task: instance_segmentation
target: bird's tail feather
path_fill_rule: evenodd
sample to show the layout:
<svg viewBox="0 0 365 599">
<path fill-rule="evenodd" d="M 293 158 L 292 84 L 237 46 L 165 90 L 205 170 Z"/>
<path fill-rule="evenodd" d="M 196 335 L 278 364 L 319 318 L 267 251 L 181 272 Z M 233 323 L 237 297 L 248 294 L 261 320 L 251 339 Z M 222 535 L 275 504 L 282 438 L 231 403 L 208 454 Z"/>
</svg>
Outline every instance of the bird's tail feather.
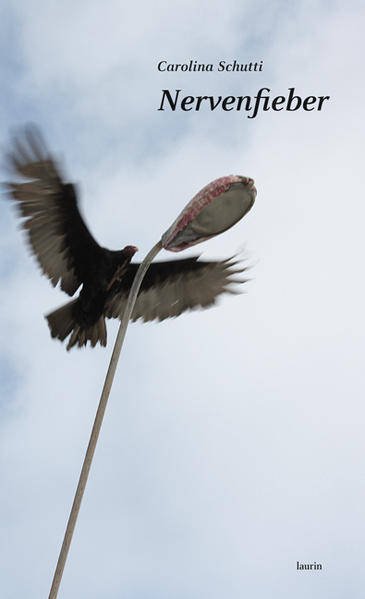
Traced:
<svg viewBox="0 0 365 599">
<path fill-rule="evenodd" d="M 79 305 L 78 304 L 79 300 L 75 299 L 46 315 L 52 338 L 59 338 L 62 342 L 71 333 L 67 348 L 68 351 L 77 344 L 79 347 L 86 346 L 89 340 L 92 348 L 99 342 L 101 346 L 106 346 L 107 336 L 104 316 L 101 316 L 95 324 L 91 325 L 81 324 L 77 317 Z"/>
</svg>

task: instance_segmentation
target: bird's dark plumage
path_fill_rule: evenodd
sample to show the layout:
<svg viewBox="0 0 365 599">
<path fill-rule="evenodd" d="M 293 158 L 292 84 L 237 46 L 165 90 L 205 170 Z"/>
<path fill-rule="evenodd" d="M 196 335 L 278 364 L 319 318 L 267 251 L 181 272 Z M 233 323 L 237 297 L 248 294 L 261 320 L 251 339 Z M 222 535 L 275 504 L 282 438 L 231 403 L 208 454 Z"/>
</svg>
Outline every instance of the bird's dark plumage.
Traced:
<svg viewBox="0 0 365 599">
<path fill-rule="evenodd" d="M 121 251 L 112 251 L 99 246 L 89 231 L 79 211 L 75 187 L 64 181 L 57 164 L 50 154 L 37 127 L 27 127 L 22 135 L 15 139 L 8 161 L 17 180 L 7 184 L 11 196 L 16 202 L 31 249 L 45 274 L 55 287 L 59 282 L 61 289 L 72 297 L 81 286 L 79 296 L 46 316 L 52 335 L 62 341 L 70 335 L 67 348 L 86 345 L 88 340 L 93 347 L 98 343 L 106 345 L 106 333 L 105 318 L 122 318 L 131 285 L 139 264 L 129 262 L 138 248 L 128 245 Z M 211 306 L 222 292 L 234 292 L 230 286 L 237 281 L 232 276 L 246 269 L 237 267 L 237 262 L 230 260 L 218 262 L 205 262 L 195 257 L 182 260 L 152 263 L 143 281 L 131 319 L 160 320 L 179 315 L 189 309 Z"/>
</svg>

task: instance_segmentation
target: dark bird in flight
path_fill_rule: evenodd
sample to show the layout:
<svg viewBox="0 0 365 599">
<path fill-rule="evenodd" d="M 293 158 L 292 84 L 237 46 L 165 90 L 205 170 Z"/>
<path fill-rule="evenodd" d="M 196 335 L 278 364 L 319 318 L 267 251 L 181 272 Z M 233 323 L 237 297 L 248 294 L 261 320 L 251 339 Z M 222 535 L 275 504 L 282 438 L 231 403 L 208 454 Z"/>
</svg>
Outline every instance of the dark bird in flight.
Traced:
<svg viewBox="0 0 365 599">
<path fill-rule="evenodd" d="M 112 251 L 99 245 L 89 231 L 79 211 L 75 186 L 65 181 L 56 162 L 50 154 L 38 129 L 32 126 L 25 128 L 23 133 L 13 140 L 13 148 L 8 158 L 15 180 L 7 185 L 10 196 L 15 200 L 32 252 L 36 257 L 43 272 L 55 287 L 59 282 L 61 289 L 72 297 L 81 286 L 79 296 L 46 316 L 51 335 L 63 341 L 70 335 L 67 350 L 75 346 L 86 346 L 88 341 L 94 347 L 98 342 L 105 347 L 107 338 L 105 318 L 122 318 L 130 289 L 139 264 L 130 262 L 138 247 L 129 244 L 119 251 Z M 143 280 L 131 319 L 135 321 L 140 318 L 144 321 L 159 320 L 179 316 L 182 312 L 198 307 L 205 308 L 214 304 L 218 296 L 224 292 L 237 293 L 232 287 L 232 283 L 242 283 L 246 280 L 237 280 L 232 277 L 246 268 L 237 268 L 237 262 L 232 259 L 220 261 L 201 261 L 197 256 L 186 259 L 152 263 Z"/>
</svg>

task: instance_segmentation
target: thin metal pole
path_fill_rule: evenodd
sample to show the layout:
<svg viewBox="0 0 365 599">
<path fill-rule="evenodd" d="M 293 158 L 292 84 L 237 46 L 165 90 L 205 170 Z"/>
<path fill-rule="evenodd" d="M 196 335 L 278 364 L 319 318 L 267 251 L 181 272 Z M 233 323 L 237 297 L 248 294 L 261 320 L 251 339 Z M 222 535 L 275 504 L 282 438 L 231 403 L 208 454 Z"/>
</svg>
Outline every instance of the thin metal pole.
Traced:
<svg viewBox="0 0 365 599">
<path fill-rule="evenodd" d="M 51 588 L 49 595 L 49 599 L 56 599 L 61 581 L 66 561 L 82 500 L 98 438 L 115 373 L 121 350 L 128 325 L 143 278 L 150 264 L 159 251 L 163 248 L 160 240 L 150 251 L 140 265 L 135 277 L 129 294 L 127 303 L 118 332 L 97 411 L 80 475 L 78 484 L 66 529 Z"/>
</svg>

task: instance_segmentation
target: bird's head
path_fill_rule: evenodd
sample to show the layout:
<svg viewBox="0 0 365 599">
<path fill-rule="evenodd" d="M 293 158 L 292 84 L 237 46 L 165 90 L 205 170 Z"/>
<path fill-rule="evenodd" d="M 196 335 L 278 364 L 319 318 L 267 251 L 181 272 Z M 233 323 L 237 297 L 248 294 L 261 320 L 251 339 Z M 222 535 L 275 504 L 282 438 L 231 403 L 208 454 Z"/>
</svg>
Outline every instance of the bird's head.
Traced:
<svg viewBox="0 0 365 599">
<path fill-rule="evenodd" d="M 124 255 L 130 259 L 131 259 L 138 250 L 138 247 L 132 245 L 128 245 L 124 247 L 122 251 L 123 251 Z"/>
</svg>

